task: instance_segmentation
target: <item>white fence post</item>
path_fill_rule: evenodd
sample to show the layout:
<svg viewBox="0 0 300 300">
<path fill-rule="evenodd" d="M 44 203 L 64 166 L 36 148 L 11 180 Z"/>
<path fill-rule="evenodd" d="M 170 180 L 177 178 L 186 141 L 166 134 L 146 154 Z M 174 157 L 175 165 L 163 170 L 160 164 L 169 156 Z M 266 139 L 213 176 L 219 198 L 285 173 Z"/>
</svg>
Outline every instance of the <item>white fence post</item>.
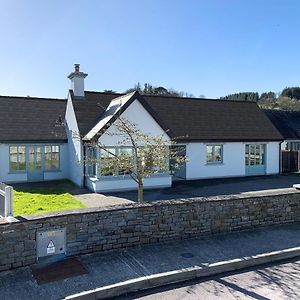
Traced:
<svg viewBox="0 0 300 300">
<path fill-rule="evenodd" d="M 13 215 L 13 187 L 9 186 L 6 186 L 5 189 L 5 217 L 12 217 Z"/>
</svg>

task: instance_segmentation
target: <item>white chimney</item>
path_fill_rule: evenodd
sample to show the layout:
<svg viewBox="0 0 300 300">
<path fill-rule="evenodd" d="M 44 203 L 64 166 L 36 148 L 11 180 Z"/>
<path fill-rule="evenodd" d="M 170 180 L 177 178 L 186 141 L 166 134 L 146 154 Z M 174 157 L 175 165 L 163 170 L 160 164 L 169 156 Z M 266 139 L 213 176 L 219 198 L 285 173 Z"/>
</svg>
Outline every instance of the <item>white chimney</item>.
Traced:
<svg viewBox="0 0 300 300">
<path fill-rule="evenodd" d="M 69 78 L 71 82 L 71 86 L 70 89 L 73 90 L 74 96 L 80 97 L 84 97 L 84 79 L 89 75 L 80 71 L 80 64 L 74 64 L 75 68 L 74 72 L 70 73 L 68 77 Z"/>
</svg>

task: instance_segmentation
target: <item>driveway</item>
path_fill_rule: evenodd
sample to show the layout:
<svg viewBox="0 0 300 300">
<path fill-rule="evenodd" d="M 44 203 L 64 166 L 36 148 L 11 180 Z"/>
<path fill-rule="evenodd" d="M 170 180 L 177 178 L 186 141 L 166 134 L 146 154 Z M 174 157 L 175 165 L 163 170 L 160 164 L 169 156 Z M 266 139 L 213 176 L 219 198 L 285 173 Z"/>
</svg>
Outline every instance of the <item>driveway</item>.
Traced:
<svg viewBox="0 0 300 300">
<path fill-rule="evenodd" d="M 166 200 L 188 198 L 206 197 L 227 195 L 236 194 L 250 195 L 261 194 L 268 194 L 272 192 L 283 192 L 294 191 L 293 184 L 300 183 L 300 176 L 296 175 L 281 175 L 239 178 L 221 179 L 206 180 L 184 181 L 178 181 L 173 183 L 173 187 L 169 188 L 145 190 L 144 195 L 144 201 L 149 202 L 159 200 Z M 115 199 L 125 199 L 133 201 L 137 201 L 137 191 L 127 191 L 129 192 L 109 193 L 104 194 L 109 197 L 113 197 Z"/>
<path fill-rule="evenodd" d="M 276 175 L 274 176 L 268 176 L 240 178 L 220 179 L 207 180 L 181 181 L 174 182 L 172 188 L 154 189 L 144 190 L 144 201 L 147 202 L 162 200 L 205 197 L 237 194 L 250 195 L 258 193 L 270 194 L 272 192 L 280 192 L 285 193 L 289 191 L 293 191 L 292 185 L 300 182 L 300 176 L 296 175 Z M 70 193 L 77 199 L 81 201 L 86 207 L 103 207 L 115 205 L 126 204 L 137 202 L 137 191 L 130 191 L 114 193 L 95 193 L 83 188 L 79 188 L 69 181 L 65 180 L 63 181 L 54 181 L 34 183 L 15 184 L 14 187 L 21 189 L 31 188 L 52 189 L 50 188 L 60 189 Z"/>
</svg>

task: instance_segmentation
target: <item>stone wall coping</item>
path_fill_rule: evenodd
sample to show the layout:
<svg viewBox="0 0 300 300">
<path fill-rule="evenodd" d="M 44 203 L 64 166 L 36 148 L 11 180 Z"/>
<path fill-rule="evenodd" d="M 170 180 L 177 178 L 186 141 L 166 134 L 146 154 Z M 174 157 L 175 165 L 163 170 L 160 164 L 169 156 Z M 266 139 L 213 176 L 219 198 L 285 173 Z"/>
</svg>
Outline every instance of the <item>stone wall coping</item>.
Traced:
<svg viewBox="0 0 300 300">
<path fill-rule="evenodd" d="M 137 203 L 133 203 L 116 205 L 104 207 L 100 207 L 84 208 L 72 210 L 66 210 L 33 215 L 27 215 L 17 216 L 13 218 L 0 218 L 0 226 L 7 225 L 13 223 L 20 223 L 41 220 L 50 218 L 71 216 L 74 215 L 89 214 L 105 212 L 130 210 L 135 209 L 140 209 L 152 207 L 162 206 L 179 205 L 189 204 L 204 203 L 215 202 L 230 201 L 239 200 L 246 199 L 244 200 L 259 198 L 259 200 L 263 200 L 265 198 L 276 196 L 283 196 L 293 194 L 300 194 L 300 190 L 292 188 L 281 189 L 250 192 L 243 194 L 235 194 L 218 196 L 204 197 L 180 198 L 173 199 L 167 200 L 161 200 L 149 202 L 146 202 L 140 205 Z"/>
</svg>

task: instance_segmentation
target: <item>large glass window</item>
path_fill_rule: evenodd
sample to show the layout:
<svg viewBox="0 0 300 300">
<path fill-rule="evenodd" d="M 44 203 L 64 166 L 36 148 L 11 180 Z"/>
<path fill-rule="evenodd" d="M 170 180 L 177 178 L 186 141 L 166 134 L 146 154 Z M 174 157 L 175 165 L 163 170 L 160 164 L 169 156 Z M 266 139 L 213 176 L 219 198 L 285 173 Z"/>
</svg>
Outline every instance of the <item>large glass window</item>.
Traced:
<svg viewBox="0 0 300 300">
<path fill-rule="evenodd" d="M 101 174 L 101 176 L 114 176 L 118 174 L 117 166 L 116 149 L 115 147 L 108 147 L 105 149 L 101 149 L 100 152 L 100 162 L 98 166 L 98 174 Z"/>
<path fill-rule="evenodd" d="M 24 146 L 10 146 L 9 149 L 10 167 L 10 171 L 12 172 L 21 171 L 25 171 L 26 169 L 26 147 Z"/>
<path fill-rule="evenodd" d="M 45 170 L 58 170 L 60 167 L 60 147 L 57 145 L 53 146 L 45 146 L 44 149 L 45 168 Z"/>
<path fill-rule="evenodd" d="M 96 148 L 92 147 L 87 147 L 86 150 L 86 167 L 87 167 L 86 171 L 88 176 L 95 176 L 96 174 L 96 161 L 97 157 L 96 156 Z"/>
<path fill-rule="evenodd" d="M 132 147 L 121 147 L 117 149 L 118 163 L 118 174 L 121 175 L 129 174 L 130 171 L 133 170 L 133 151 Z"/>
<path fill-rule="evenodd" d="M 206 148 L 206 160 L 208 164 L 213 163 L 222 163 L 223 161 L 223 146 L 221 145 L 207 145 Z"/>
<path fill-rule="evenodd" d="M 88 175 L 92 176 L 94 175 L 99 177 L 102 176 L 108 176 L 127 175 L 136 171 L 136 164 L 133 153 L 133 147 L 125 146 L 120 146 L 118 147 L 107 147 L 104 149 L 96 148 L 95 147 L 93 151 L 92 148 L 88 148 L 86 153 L 87 157 L 86 164 Z M 152 169 L 153 173 L 160 173 L 168 171 L 168 163 L 167 159 L 168 149 L 166 146 L 166 155 L 162 158 L 162 162 L 159 162 L 157 156 L 157 152 L 163 152 L 155 149 L 152 151 L 146 151 L 142 146 L 138 151 L 138 155 L 143 156 L 142 164 L 144 168 Z M 153 164 L 154 158 L 157 163 L 157 166 L 154 166 Z M 163 161 L 166 166 L 165 168 L 161 168 L 163 167 Z M 95 159 L 91 158 L 95 156 Z"/>
</svg>

